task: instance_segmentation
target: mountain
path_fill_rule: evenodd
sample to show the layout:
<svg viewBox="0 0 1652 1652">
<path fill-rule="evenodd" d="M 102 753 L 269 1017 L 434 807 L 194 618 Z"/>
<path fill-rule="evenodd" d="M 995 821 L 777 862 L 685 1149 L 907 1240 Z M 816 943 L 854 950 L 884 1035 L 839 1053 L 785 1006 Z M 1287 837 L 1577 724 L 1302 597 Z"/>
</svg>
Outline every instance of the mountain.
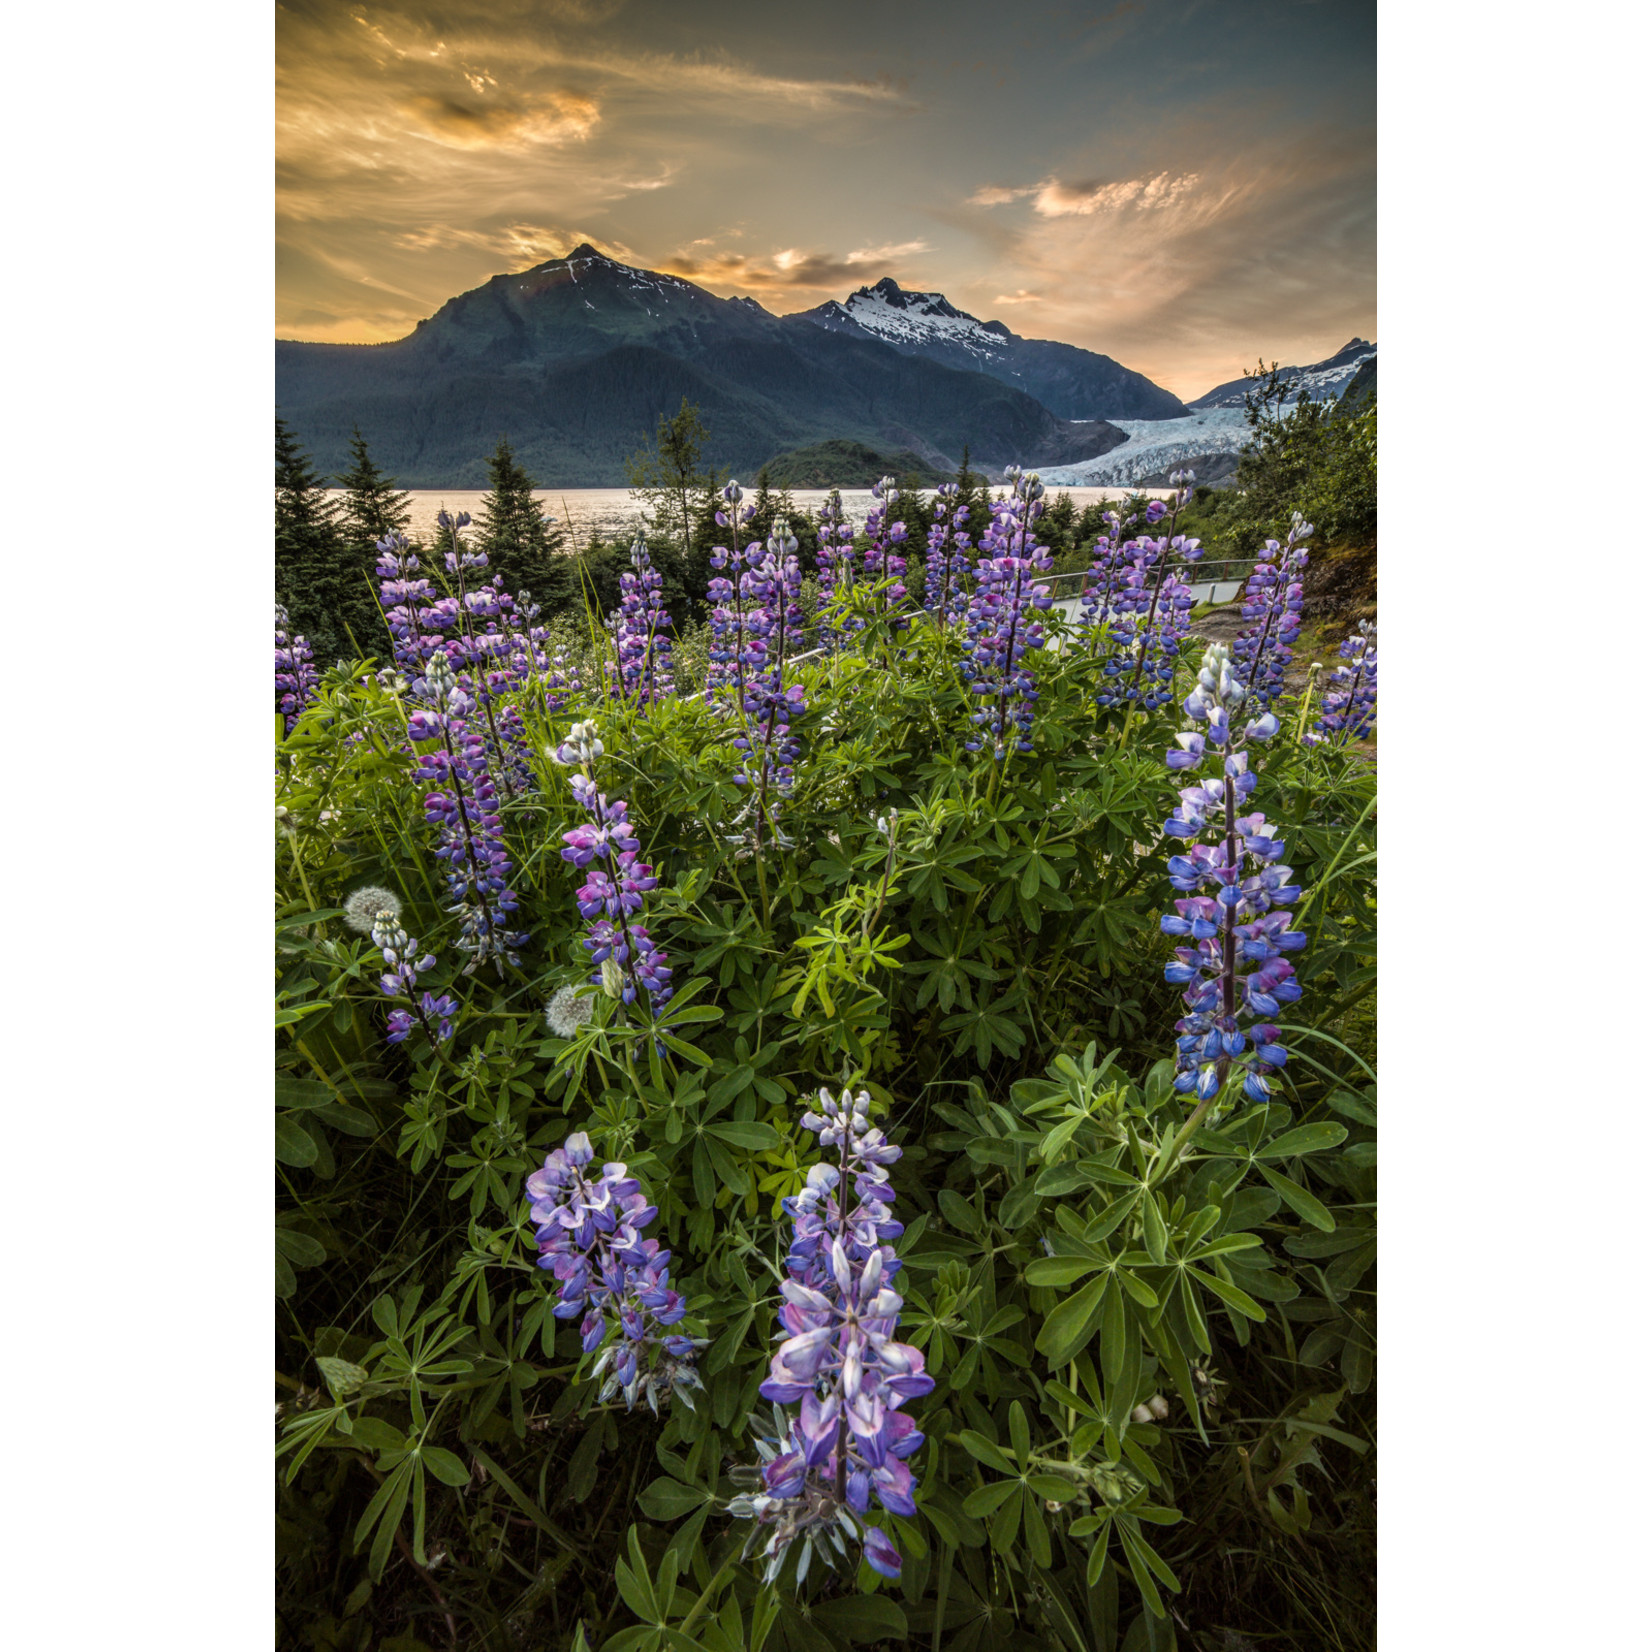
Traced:
<svg viewBox="0 0 1652 1652">
<path fill-rule="evenodd" d="M 839 438 L 912 453 L 943 470 L 955 469 L 964 447 L 983 465 L 1079 463 L 1124 442 L 1125 434 L 1105 421 L 1077 422 L 1059 418 L 1032 396 L 991 376 L 905 354 L 879 340 L 828 331 L 801 317 L 776 317 L 751 298 L 721 299 L 685 280 L 624 265 L 583 244 L 571 253 L 457 296 L 401 340 L 375 346 L 276 341 L 276 403 L 323 472 L 344 468 L 350 431 L 359 424 L 377 462 L 406 487 L 485 486 L 485 459 L 504 433 L 537 483 L 546 487 L 624 485 L 626 458 L 652 441 L 659 418 L 688 400 L 699 405 L 710 433 L 707 460 L 748 476 L 776 452 Z"/>
<path fill-rule="evenodd" d="M 1341 395 L 1341 403 L 1344 411 L 1353 412 L 1363 409 L 1376 396 L 1377 362 L 1375 355 L 1360 365 Z"/>
<path fill-rule="evenodd" d="M 1106 356 L 1060 342 L 1021 338 L 998 321 L 983 322 L 951 305 L 942 294 L 903 290 L 891 277 L 855 291 L 843 304 L 834 300 L 799 315 L 828 332 L 877 339 L 904 353 L 949 366 L 985 373 L 1030 394 L 1057 415 L 1070 420 L 1154 419 L 1183 417 L 1188 409 L 1172 394 Z"/>
<path fill-rule="evenodd" d="M 1376 344 L 1354 337 L 1334 355 L 1309 367 L 1289 367 L 1280 369 L 1281 378 L 1296 378 L 1311 400 L 1330 400 L 1338 398 L 1364 362 L 1376 360 Z M 1243 377 L 1222 384 L 1187 405 L 1192 410 L 1242 407 L 1244 395 L 1254 381 Z"/>
</svg>

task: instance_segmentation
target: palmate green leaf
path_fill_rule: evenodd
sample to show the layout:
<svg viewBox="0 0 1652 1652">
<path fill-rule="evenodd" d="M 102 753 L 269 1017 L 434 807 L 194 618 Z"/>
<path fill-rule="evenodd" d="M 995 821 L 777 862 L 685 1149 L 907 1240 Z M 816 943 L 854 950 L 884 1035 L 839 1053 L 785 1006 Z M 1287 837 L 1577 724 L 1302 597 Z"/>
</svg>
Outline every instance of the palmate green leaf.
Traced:
<svg viewBox="0 0 1652 1652">
<path fill-rule="evenodd" d="M 355 1529 L 354 1540 L 358 1551 L 370 1532 L 376 1532 L 369 1555 L 369 1573 L 375 1580 L 381 1576 L 408 1500 L 414 1466 L 412 1458 L 405 1458 L 384 1480 L 367 1506 Z"/>
<path fill-rule="evenodd" d="M 1009 1459 L 996 1444 L 974 1430 L 962 1430 L 957 1437 L 959 1444 L 982 1464 L 1002 1474 L 1013 1475 L 1017 1472 Z"/>
<path fill-rule="evenodd" d="M 824 1631 L 833 1644 L 841 1646 L 848 1642 L 902 1641 L 908 1636 L 908 1623 L 905 1613 L 895 1601 L 882 1593 L 841 1597 L 813 1604 L 810 1615 L 815 1625 Z"/>
<path fill-rule="evenodd" d="M 275 1081 L 275 1103 L 277 1107 L 293 1109 L 309 1109 L 323 1106 L 333 1102 L 338 1098 L 332 1086 L 316 1081 L 279 1077 Z"/>
<path fill-rule="evenodd" d="M 1338 1146 L 1347 1139 L 1348 1131 L 1344 1125 L 1327 1122 L 1304 1125 L 1288 1131 L 1264 1147 L 1257 1150 L 1255 1157 L 1262 1160 L 1277 1160 L 1326 1150 Z"/>
<path fill-rule="evenodd" d="M 999 1508 L 1005 1500 L 1020 1489 L 1018 1481 L 1011 1479 L 992 1482 L 972 1491 L 963 1501 L 964 1512 L 973 1517 L 983 1518 Z"/>
<path fill-rule="evenodd" d="M 635 1525 L 628 1532 L 630 1564 L 624 1559 L 616 1561 L 614 1577 L 620 1596 L 636 1615 L 651 1624 L 660 1623 L 662 1616 L 654 1592 L 651 1572 L 642 1550 Z"/>
<path fill-rule="evenodd" d="M 732 1145 L 750 1151 L 762 1151 L 777 1147 L 781 1141 L 778 1133 L 770 1124 L 753 1122 L 723 1122 L 705 1126 L 706 1133 Z"/>
<path fill-rule="evenodd" d="M 1334 1231 L 1336 1225 L 1334 1219 L 1319 1200 L 1295 1182 L 1265 1165 L 1259 1164 L 1257 1167 L 1269 1184 L 1296 1214 L 1311 1225 L 1325 1232 Z"/>
<path fill-rule="evenodd" d="M 445 1448 L 429 1445 L 420 1447 L 418 1454 L 425 1467 L 439 1480 L 450 1486 L 462 1486 L 471 1479 L 470 1471 L 456 1454 Z"/>
<path fill-rule="evenodd" d="M 1115 1280 L 1110 1278 L 1102 1300 L 1100 1332 L 1100 1361 L 1103 1374 L 1109 1386 L 1116 1384 L 1124 1368 L 1126 1349 L 1126 1336 L 1135 1337 L 1133 1326 L 1127 1333 L 1127 1320 L 1122 1291 Z"/>
<path fill-rule="evenodd" d="M 1024 1407 L 1017 1399 L 1011 1405 L 1009 1415 L 1009 1425 L 1012 1447 L 1023 1474 L 1026 1470 L 1031 1452 L 1030 1431 Z"/>
<path fill-rule="evenodd" d="M 668 1476 L 660 1476 L 651 1482 L 638 1497 L 637 1506 L 651 1521 L 664 1522 L 675 1520 L 706 1503 L 706 1493 L 700 1489 Z"/>
<path fill-rule="evenodd" d="M 667 1032 L 662 1031 L 661 1038 L 668 1048 L 680 1056 L 703 1068 L 709 1068 L 713 1063 L 713 1057 Z"/>
<path fill-rule="evenodd" d="M 1168 1236 L 1159 1195 L 1150 1192 L 1143 1197 L 1140 1205 L 1143 1222 L 1143 1238 L 1146 1251 L 1155 1264 L 1162 1265 L 1166 1259 L 1168 1247 Z"/>
<path fill-rule="evenodd" d="M 1046 1318 L 1034 1345 L 1052 1366 L 1065 1366 L 1088 1340 L 1105 1291 L 1111 1281 L 1105 1277 L 1091 1280 L 1083 1289 L 1060 1304 Z"/>
<path fill-rule="evenodd" d="M 1028 1285 L 1064 1287 L 1106 1265 L 1104 1258 L 1058 1257 L 1039 1257 L 1028 1264 L 1024 1276 Z"/>
<path fill-rule="evenodd" d="M 291 1117 L 279 1114 L 275 1121 L 275 1156 L 281 1163 L 300 1168 L 314 1164 L 319 1152 L 315 1139 Z"/>
<path fill-rule="evenodd" d="M 1030 1489 L 1023 1488 L 1022 1493 L 1023 1524 L 1030 1557 L 1036 1567 L 1047 1569 L 1051 1562 L 1051 1548 L 1048 1530 L 1041 1502 Z"/>
<path fill-rule="evenodd" d="M 1234 1285 L 1215 1276 L 1191 1267 L 1184 1276 L 1196 1280 L 1214 1293 L 1228 1306 L 1245 1317 L 1258 1323 L 1266 1323 L 1267 1312 L 1245 1292 Z"/>
<path fill-rule="evenodd" d="M 936 1197 L 943 1218 L 954 1228 L 973 1235 L 979 1235 L 982 1231 L 982 1220 L 974 1207 L 954 1190 L 943 1188 Z"/>
<path fill-rule="evenodd" d="M 319 1265 L 325 1260 L 326 1254 L 324 1247 L 311 1236 L 292 1229 L 278 1226 L 275 1231 L 276 1250 L 295 1267 L 311 1267 Z"/>
<path fill-rule="evenodd" d="M 1099 1525 L 1095 1528 L 1093 1541 L 1086 1569 L 1086 1588 L 1094 1589 L 1101 1578 L 1106 1562 L 1113 1521 L 1109 1510 L 1099 1517 Z"/>
</svg>

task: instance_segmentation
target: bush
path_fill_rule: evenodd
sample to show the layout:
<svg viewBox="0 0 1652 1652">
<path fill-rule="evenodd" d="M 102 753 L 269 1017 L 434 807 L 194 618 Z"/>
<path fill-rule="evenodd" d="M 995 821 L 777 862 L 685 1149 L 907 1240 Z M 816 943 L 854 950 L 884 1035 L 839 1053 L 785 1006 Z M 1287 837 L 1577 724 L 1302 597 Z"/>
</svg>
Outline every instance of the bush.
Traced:
<svg viewBox="0 0 1652 1652">
<path fill-rule="evenodd" d="M 1028 745 L 996 762 L 966 675 L 964 630 L 860 585 L 834 611 L 825 654 L 783 664 L 793 783 L 781 785 L 769 664 L 750 666 L 744 713 L 726 691 L 728 620 L 676 647 L 677 693 L 646 704 L 601 693 L 600 635 L 561 620 L 532 667 L 464 707 L 406 652 L 400 678 L 334 669 L 278 746 L 276 1099 L 281 1641 L 291 1646 L 662 1647 L 1154 1647 L 1175 1645 L 1171 1605 L 1196 1646 L 1271 1612 L 1288 1645 L 1328 1644 L 1292 1589 L 1334 1568 L 1368 1501 L 1372 1429 L 1374 773 L 1357 749 L 1295 741 L 1295 705 L 1251 766 L 1294 873 L 1301 1006 L 1278 1011 L 1289 1062 L 1256 1100 L 1234 1065 L 1209 1103 L 1178 1090 L 1174 1024 L 1188 1009 L 1168 981 L 1166 823 L 1185 780 L 1165 769 L 1199 657 L 1185 644 L 1171 704 L 1150 712 L 1096 704 L 1116 635 L 1044 618 L 1053 641 L 1021 660 L 1037 693 Z M 737 1517 L 778 1419 L 763 1397 L 791 1234 L 786 1208 L 821 1152 L 802 1115 L 845 1088 L 868 1093 L 872 1117 L 893 1143 L 899 1337 L 935 1384 L 903 1404 L 921 1431 L 912 1514 L 872 1514 L 904 1557 L 896 1583 L 818 1543 L 765 1582 L 761 1524 Z M 537 1255 L 524 1178 L 575 1132 L 641 1183 L 704 1384 L 627 1410 L 594 1367 L 621 1352 L 587 1353 Z M 669 958 L 671 997 L 637 984 L 634 955 L 593 976 L 568 835 L 583 818 L 568 783 L 580 763 L 640 837 L 639 915 Z M 497 840 L 514 909 L 482 882 L 454 899 L 467 833 Z M 588 1020 L 546 1022 L 549 999 L 588 986 Z M 993 606 L 976 590 L 976 616 L 1035 623 L 1035 606 Z M 463 820 L 430 804 L 440 786 L 473 788 Z M 405 942 L 362 931 L 388 896 Z"/>
</svg>

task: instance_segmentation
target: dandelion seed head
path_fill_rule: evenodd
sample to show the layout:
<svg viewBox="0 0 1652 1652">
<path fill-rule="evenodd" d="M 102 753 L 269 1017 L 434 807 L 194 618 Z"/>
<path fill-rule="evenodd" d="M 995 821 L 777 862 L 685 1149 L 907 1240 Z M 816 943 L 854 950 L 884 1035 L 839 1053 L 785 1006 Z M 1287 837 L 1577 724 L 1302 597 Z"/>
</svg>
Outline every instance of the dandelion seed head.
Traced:
<svg viewBox="0 0 1652 1652">
<path fill-rule="evenodd" d="M 392 920 L 399 918 L 402 907 L 399 897 L 391 891 L 378 886 L 368 885 L 354 890 L 344 903 L 344 916 L 347 927 L 359 934 L 370 935 L 381 913 L 388 913 Z"/>
<path fill-rule="evenodd" d="M 547 1027 L 556 1036 L 566 1038 L 574 1037 L 580 1026 L 591 1020 L 593 1008 L 590 996 L 576 986 L 564 986 L 546 1004 L 544 1016 Z"/>
</svg>

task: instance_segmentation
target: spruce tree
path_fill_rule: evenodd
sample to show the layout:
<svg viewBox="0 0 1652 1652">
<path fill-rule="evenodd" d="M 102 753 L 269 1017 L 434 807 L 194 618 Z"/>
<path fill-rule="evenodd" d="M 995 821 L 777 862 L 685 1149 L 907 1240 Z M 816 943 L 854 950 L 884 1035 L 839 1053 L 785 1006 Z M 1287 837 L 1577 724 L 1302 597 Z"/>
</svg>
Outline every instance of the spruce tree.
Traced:
<svg viewBox="0 0 1652 1652">
<path fill-rule="evenodd" d="M 340 523 L 352 541 L 371 546 L 391 533 L 405 533 L 411 519 L 411 497 L 407 492 L 399 490 L 393 478 L 385 476 L 370 456 L 366 441 L 357 426 L 353 431 L 350 443 L 351 465 L 335 479 L 346 495 L 340 506 Z"/>
<path fill-rule="evenodd" d="M 475 531 L 468 540 L 472 548 L 488 553 L 488 575 L 502 574 L 506 588 L 513 594 L 525 589 L 543 603 L 559 582 L 552 571 L 565 542 L 562 532 L 546 518 L 539 502 L 533 497 L 534 481 L 516 460 L 507 437 L 501 436 L 497 448 L 488 461 L 489 492 L 478 508 Z"/>
<path fill-rule="evenodd" d="M 289 611 L 289 631 L 307 637 L 318 668 L 324 670 L 336 660 L 357 654 L 345 629 L 344 616 L 350 602 L 348 548 L 337 523 L 337 505 L 327 497 L 323 482 L 289 426 L 278 415 L 275 424 L 275 580 L 277 601 Z M 359 639 L 364 650 L 371 651 L 376 639 L 370 636 Z"/>
<path fill-rule="evenodd" d="M 351 465 L 335 479 L 346 495 L 338 506 L 338 524 L 350 563 L 348 599 L 342 610 L 346 624 L 361 650 L 383 655 L 390 646 L 376 592 L 377 542 L 392 533 L 405 533 L 411 519 L 410 495 L 397 489 L 393 478 L 386 477 L 371 458 L 364 436 L 355 428 L 350 443 Z"/>
</svg>

